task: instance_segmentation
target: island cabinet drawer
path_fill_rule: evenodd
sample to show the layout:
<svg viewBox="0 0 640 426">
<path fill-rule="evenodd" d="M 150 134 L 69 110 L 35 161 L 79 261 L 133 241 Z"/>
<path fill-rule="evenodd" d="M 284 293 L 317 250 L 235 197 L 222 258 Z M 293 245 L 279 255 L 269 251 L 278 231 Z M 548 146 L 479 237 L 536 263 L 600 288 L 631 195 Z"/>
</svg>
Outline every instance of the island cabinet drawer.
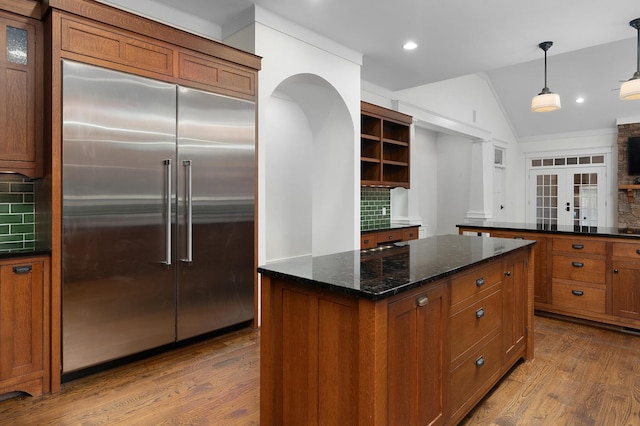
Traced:
<svg viewBox="0 0 640 426">
<path fill-rule="evenodd" d="M 553 255 L 552 276 L 554 278 L 605 284 L 605 269 L 606 264 L 604 259 L 583 257 L 579 256 L 557 255 Z"/>
<path fill-rule="evenodd" d="M 555 251 L 569 252 L 579 254 L 588 254 L 605 255 L 606 251 L 606 242 L 602 241 L 596 241 L 589 239 L 575 239 L 553 238 L 552 249 Z"/>
<path fill-rule="evenodd" d="M 502 292 L 500 288 L 496 286 L 496 291 L 466 308 L 452 315 L 450 324 L 451 330 L 451 358 L 452 362 L 475 346 L 481 343 L 485 337 L 502 325 Z"/>
<path fill-rule="evenodd" d="M 364 249 L 373 248 L 377 246 L 377 237 L 375 233 L 371 233 L 373 234 L 367 234 L 361 235 L 361 249 Z"/>
<path fill-rule="evenodd" d="M 604 314 L 606 309 L 605 301 L 606 301 L 606 285 L 598 285 L 578 283 L 563 283 L 554 281 L 552 285 L 552 302 L 554 306 L 567 308 L 578 311 L 586 311 Z"/>
<path fill-rule="evenodd" d="M 451 410 L 453 414 L 468 401 L 481 387 L 487 383 L 489 379 L 502 365 L 502 334 L 498 333 L 493 337 L 484 345 L 480 347 L 452 369 L 450 377 L 450 394 Z"/>
<path fill-rule="evenodd" d="M 402 241 L 403 239 L 403 230 L 397 230 L 395 231 L 378 232 L 376 235 L 377 240 L 377 244 L 381 244 Z"/>
<path fill-rule="evenodd" d="M 494 285 L 501 283 L 503 272 L 501 262 L 472 269 L 471 271 L 458 277 L 452 279 L 451 284 L 451 296 L 452 312 L 462 309 L 469 303 L 472 303 L 486 294 L 491 291 Z M 466 304 L 457 305 L 465 300 Z"/>
<path fill-rule="evenodd" d="M 404 241 L 408 241 L 416 239 L 418 239 L 418 228 L 416 227 L 414 228 L 409 228 L 404 230 L 403 233 L 403 239 Z"/>
<path fill-rule="evenodd" d="M 612 257 L 622 257 L 626 258 L 640 261 L 640 244 L 630 243 L 613 243 L 612 248 Z"/>
</svg>

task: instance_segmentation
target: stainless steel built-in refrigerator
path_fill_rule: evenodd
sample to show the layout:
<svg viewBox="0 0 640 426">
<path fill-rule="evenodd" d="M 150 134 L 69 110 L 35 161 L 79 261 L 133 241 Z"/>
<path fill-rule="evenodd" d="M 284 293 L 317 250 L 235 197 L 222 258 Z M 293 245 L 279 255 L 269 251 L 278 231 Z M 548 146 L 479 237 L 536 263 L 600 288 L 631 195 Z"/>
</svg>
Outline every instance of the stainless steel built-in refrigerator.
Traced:
<svg viewBox="0 0 640 426">
<path fill-rule="evenodd" d="M 253 319 L 254 295 L 255 103 L 70 61 L 63 61 L 63 224 L 62 270 L 63 374 L 78 370 Z"/>
</svg>

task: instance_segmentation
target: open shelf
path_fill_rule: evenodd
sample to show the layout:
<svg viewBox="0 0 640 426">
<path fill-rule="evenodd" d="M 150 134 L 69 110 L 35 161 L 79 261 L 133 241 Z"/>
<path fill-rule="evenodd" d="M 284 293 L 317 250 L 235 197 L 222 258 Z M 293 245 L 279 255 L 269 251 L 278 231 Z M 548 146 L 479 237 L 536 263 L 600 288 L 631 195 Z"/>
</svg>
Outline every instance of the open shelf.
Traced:
<svg viewBox="0 0 640 426">
<path fill-rule="evenodd" d="M 410 146 L 410 126 L 412 122 L 412 117 L 404 114 L 368 103 L 362 101 L 361 110 L 361 185 L 368 186 L 384 186 L 409 188 Z"/>
</svg>

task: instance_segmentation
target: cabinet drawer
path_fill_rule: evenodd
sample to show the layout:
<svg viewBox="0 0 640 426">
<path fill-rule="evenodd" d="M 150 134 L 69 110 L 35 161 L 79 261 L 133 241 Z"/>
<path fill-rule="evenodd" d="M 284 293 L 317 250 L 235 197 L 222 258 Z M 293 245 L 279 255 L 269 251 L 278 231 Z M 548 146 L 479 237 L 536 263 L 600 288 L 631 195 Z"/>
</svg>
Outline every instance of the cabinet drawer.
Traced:
<svg viewBox="0 0 640 426">
<path fill-rule="evenodd" d="M 588 239 L 569 239 L 553 238 L 553 251 L 560 251 L 584 254 L 592 254 L 605 255 L 606 249 L 606 243 L 603 241 L 596 241 Z"/>
<path fill-rule="evenodd" d="M 377 243 L 377 241 L 376 234 L 364 234 L 366 235 L 361 235 L 361 249 L 364 249 L 376 247 Z"/>
<path fill-rule="evenodd" d="M 418 238 L 418 228 L 408 228 L 410 229 L 405 229 L 403 232 L 403 240 L 406 241 L 413 240 Z"/>
<path fill-rule="evenodd" d="M 502 323 L 502 292 L 500 288 L 495 292 L 451 316 L 451 360 L 453 361 L 470 348 L 478 343 L 492 331 L 500 327 Z"/>
<path fill-rule="evenodd" d="M 612 253 L 613 257 L 624 257 L 635 260 L 640 260 L 640 244 L 628 243 L 613 243 Z"/>
<path fill-rule="evenodd" d="M 453 413 L 459 408 L 483 385 L 488 381 L 489 377 L 497 371 L 502 364 L 502 334 L 499 333 L 483 346 L 473 353 L 451 372 L 450 391 L 452 410 Z"/>
<path fill-rule="evenodd" d="M 403 239 L 403 230 L 397 230 L 395 231 L 390 231 L 380 232 L 376 234 L 378 244 L 382 244 L 386 243 L 402 241 Z"/>
<path fill-rule="evenodd" d="M 605 286 L 591 285 L 585 285 L 581 283 L 566 283 L 552 282 L 552 302 L 554 306 L 569 308 L 575 310 L 595 312 L 605 314 L 605 305 L 606 295 Z"/>
<path fill-rule="evenodd" d="M 552 277 L 555 278 L 597 283 L 604 284 L 605 280 L 605 259 L 600 259 L 586 258 L 578 256 L 553 255 Z"/>
<path fill-rule="evenodd" d="M 502 276 L 502 269 L 499 264 L 472 269 L 469 273 L 456 278 L 452 279 L 451 284 L 451 301 L 452 307 L 461 302 L 469 298 L 468 303 L 472 303 L 489 290 L 496 284 L 501 282 Z M 464 308 L 463 305 L 456 307 L 458 310 Z"/>
</svg>

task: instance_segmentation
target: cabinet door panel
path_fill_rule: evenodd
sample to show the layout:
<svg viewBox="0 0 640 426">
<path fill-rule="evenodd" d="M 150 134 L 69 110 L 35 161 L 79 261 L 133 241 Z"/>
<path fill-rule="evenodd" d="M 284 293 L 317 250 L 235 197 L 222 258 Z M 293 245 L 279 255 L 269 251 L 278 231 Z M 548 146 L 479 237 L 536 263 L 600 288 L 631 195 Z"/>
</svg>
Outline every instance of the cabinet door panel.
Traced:
<svg viewBox="0 0 640 426">
<path fill-rule="evenodd" d="M 32 263 L 26 264 L 14 263 L 0 266 L 0 380 L 8 379 L 42 370 L 43 366 L 43 263 Z"/>
<path fill-rule="evenodd" d="M 441 285 L 426 291 L 415 292 L 389 305 L 388 366 L 388 402 L 389 424 L 412 424 L 429 425 L 440 424 L 443 420 L 443 387 L 445 370 L 444 357 L 444 349 L 447 333 L 446 320 L 447 316 L 446 285 Z"/>
<path fill-rule="evenodd" d="M 622 317 L 636 320 L 640 320 L 640 265 L 626 263 L 614 264 L 614 271 L 612 283 L 613 307 L 613 314 Z"/>
</svg>

